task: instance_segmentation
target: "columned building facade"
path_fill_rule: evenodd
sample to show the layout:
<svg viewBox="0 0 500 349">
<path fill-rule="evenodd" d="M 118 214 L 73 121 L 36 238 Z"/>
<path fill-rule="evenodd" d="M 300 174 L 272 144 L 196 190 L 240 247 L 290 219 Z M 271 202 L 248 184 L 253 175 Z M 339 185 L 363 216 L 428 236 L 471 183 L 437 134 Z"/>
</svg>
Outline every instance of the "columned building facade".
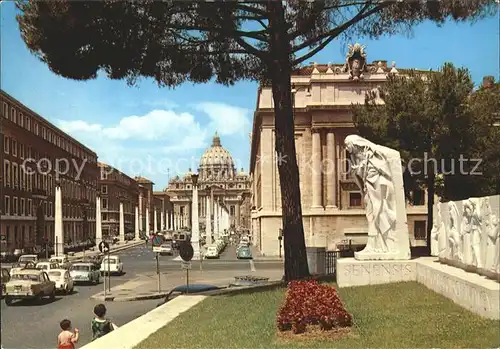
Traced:
<svg viewBox="0 0 500 349">
<path fill-rule="evenodd" d="M 292 76 L 292 93 L 294 100 L 295 142 L 299 172 L 304 231 L 307 246 L 326 247 L 331 250 L 348 245 L 365 245 L 367 238 L 367 222 L 361 192 L 349 174 L 347 154 L 343 146 L 345 136 L 356 133 L 350 111 L 351 103 L 364 103 L 365 93 L 375 89 L 386 81 L 388 74 L 404 74 L 405 70 L 396 68 L 394 63 L 388 68 L 386 61 L 377 61 L 367 65 L 365 49 L 360 45 L 353 45 L 344 64 L 312 65 L 297 70 Z M 258 91 L 257 104 L 251 137 L 250 173 L 252 180 L 252 197 L 251 228 L 254 245 L 265 255 L 279 255 L 280 244 L 279 235 L 282 227 L 280 185 L 277 165 L 280 160 L 275 151 L 274 111 L 271 86 L 261 86 Z M 427 218 L 426 198 L 424 192 L 414 193 L 415 201 L 407 204 L 408 227 L 413 247 L 425 245 Z"/>
<path fill-rule="evenodd" d="M 200 228 L 201 233 L 206 231 L 208 222 L 211 224 L 210 231 L 214 232 L 217 216 L 217 209 L 225 211 L 229 217 L 228 226 L 234 230 L 249 229 L 250 225 L 250 194 L 251 184 L 249 176 L 243 169 L 237 172 L 230 152 L 223 147 L 219 135 L 215 133 L 211 145 L 201 157 L 198 172 L 197 184 L 198 188 L 198 209 Z M 174 229 L 191 228 L 191 222 L 193 183 L 193 174 L 190 169 L 183 177 L 177 176 L 170 180 L 166 191 L 170 197 L 173 213 Z"/>
<path fill-rule="evenodd" d="M 138 184 L 139 194 L 138 207 L 139 215 L 139 230 L 146 233 L 153 232 L 154 218 L 153 210 L 154 204 L 153 189 L 154 183 L 148 179 L 141 176 L 137 176 L 133 178 Z"/>
</svg>

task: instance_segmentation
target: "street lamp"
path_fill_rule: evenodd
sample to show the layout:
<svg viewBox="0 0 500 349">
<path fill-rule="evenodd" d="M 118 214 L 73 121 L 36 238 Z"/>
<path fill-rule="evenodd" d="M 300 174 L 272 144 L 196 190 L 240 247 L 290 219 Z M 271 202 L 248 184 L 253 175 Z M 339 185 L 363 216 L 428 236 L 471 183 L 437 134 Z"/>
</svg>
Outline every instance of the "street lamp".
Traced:
<svg viewBox="0 0 500 349">
<path fill-rule="evenodd" d="M 283 231 L 280 227 L 278 234 L 279 248 L 279 258 L 282 258 L 281 254 L 282 248 Z"/>
</svg>

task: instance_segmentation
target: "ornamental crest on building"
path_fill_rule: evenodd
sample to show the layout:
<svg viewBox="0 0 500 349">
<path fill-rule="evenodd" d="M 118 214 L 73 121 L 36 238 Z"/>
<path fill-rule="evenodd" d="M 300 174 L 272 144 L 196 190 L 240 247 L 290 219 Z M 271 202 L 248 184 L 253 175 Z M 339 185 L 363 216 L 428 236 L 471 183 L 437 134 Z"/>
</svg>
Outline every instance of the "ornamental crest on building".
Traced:
<svg viewBox="0 0 500 349">
<path fill-rule="evenodd" d="M 365 50 L 366 46 L 358 43 L 353 44 L 355 45 L 349 44 L 348 46 L 349 50 L 346 56 L 346 62 L 343 68 L 343 72 L 349 72 L 349 79 L 355 80 L 359 80 L 365 78 L 363 73 L 368 70 L 366 70 L 366 54 Z"/>
</svg>

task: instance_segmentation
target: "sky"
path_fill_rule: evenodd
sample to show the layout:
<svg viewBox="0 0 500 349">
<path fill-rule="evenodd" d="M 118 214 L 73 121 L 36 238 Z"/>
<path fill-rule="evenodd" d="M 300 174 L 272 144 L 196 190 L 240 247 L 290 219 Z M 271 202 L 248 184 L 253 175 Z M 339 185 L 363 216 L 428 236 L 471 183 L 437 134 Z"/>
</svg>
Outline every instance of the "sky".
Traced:
<svg viewBox="0 0 500 349">
<path fill-rule="evenodd" d="M 110 80 L 105 77 L 83 82 L 66 79 L 53 74 L 47 66 L 30 53 L 21 38 L 15 17 L 16 11 L 13 2 L 0 2 L 1 29 L 1 88 L 9 94 L 96 152 L 100 161 L 105 162 L 121 170 L 130 176 L 141 175 L 155 182 L 155 190 L 163 190 L 168 183 L 169 178 L 187 172 L 189 168 L 196 172 L 202 154 L 210 145 L 215 131 L 220 135 L 222 145 L 231 152 L 236 168 L 248 171 L 250 150 L 250 135 L 257 94 L 257 82 L 242 81 L 231 87 L 226 87 L 212 83 L 194 85 L 186 83 L 174 89 L 160 88 L 151 80 L 143 79 L 136 86 L 130 87 L 123 81 Z M 438 69 L 444 62 L 452 62 L 456 66 L 468 68 L 476 85 L 481 83 L 483 76 L 492 75 L 499 78 L 499 16 L 479 21 L 474 24 L 449 22 L 440 27 L 433 23 L 424 23 L 414 28 L 412 35 L 401 35 L 372 40 L 360 38 L 351 41 L 366 45 L 368 61 L 380 60 L 395 61 L 398 68 Z M 309 60 L 321 63 L 344 63 L 347 48 L 344 42 L 332 42 L 329 46 Z"/>
</svg>

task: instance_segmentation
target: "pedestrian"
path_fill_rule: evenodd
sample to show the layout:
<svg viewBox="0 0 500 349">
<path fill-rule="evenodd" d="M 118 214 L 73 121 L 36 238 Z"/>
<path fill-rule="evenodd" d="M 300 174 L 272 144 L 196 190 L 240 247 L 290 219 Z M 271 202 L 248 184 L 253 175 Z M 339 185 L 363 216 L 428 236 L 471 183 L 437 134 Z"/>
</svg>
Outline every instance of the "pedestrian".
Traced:
<svg viewBox="0 0 500 349">
<path fill-rule="evenodd" d="M 92 321 L 91 325 L 93 336 L 93 340 L 101 337 L 118 328 L 115 324 L 110 321 L 109 319 L 105 318 L 106 312 L 107 310 L 104 304 L 99 304 L 94 307 L 94 312 L 95 316 Z"/>
<path fill-rule="evenodd" d="M 73 349 L 75 348 L 74 344 L 78 342 L 79 336 L 79 331 L 76 327 L 73 334 L 71 331 L 71 320 L 65 319 L 60 322 L 61 331 L 62 330 L 58 336 L 58 349 Z"/>
</svg>

